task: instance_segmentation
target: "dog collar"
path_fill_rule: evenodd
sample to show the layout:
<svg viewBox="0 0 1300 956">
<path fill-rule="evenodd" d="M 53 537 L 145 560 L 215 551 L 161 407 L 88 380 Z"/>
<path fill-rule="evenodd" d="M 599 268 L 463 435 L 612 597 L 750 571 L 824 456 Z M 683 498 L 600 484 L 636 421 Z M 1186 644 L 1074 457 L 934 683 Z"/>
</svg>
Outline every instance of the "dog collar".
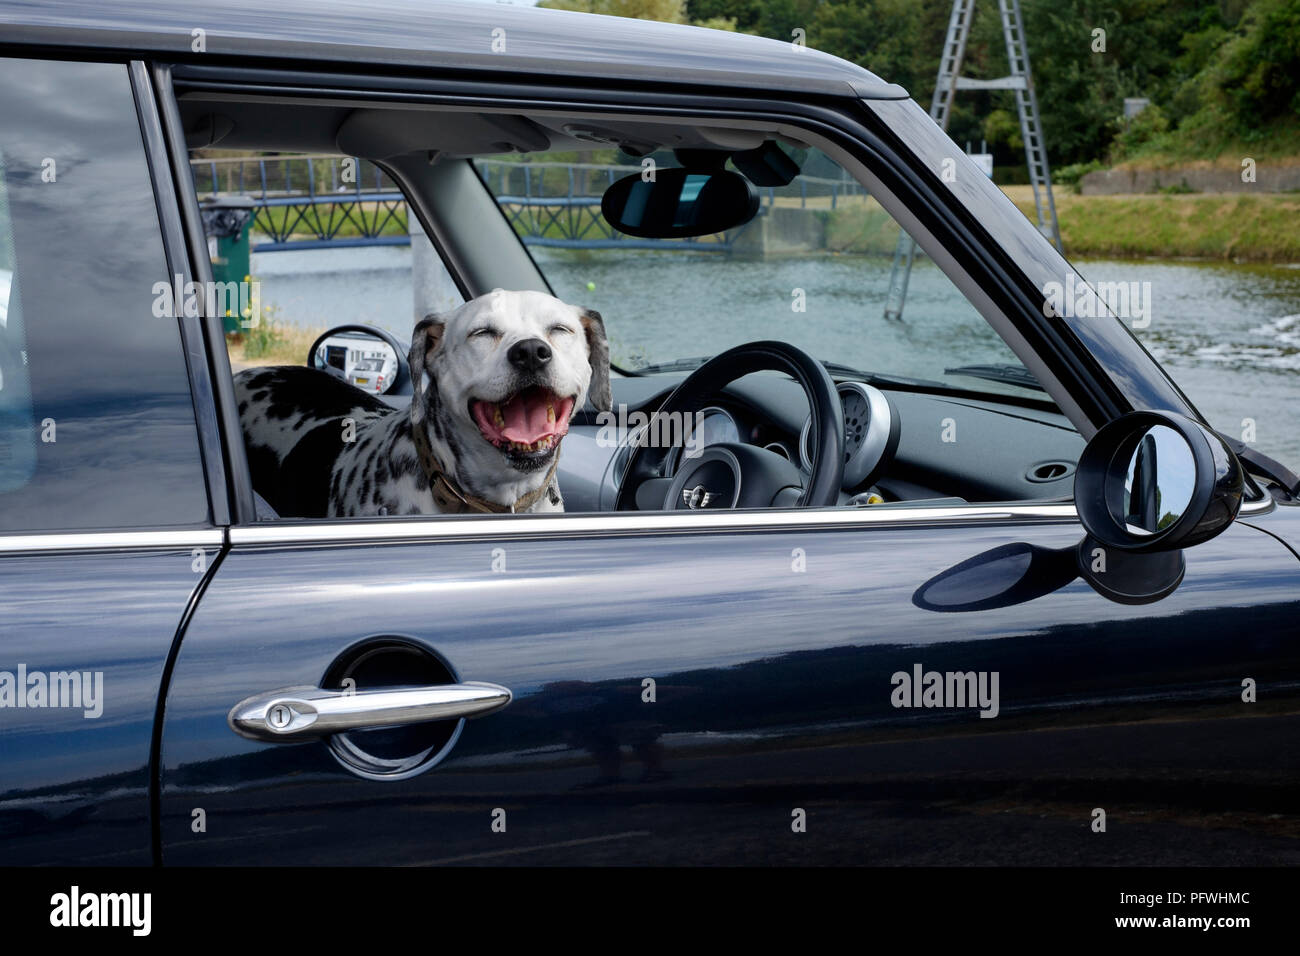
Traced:
<svg viewBox="0 0 1300 956">
<path fill-rule="evenodd" d="M 424 428 L 413 425 L 412 433 L 422 469 L 440 513 L 457 514 L 471 510 L 483 513 L 520 513 L 531 507 L 550 491 L 558 463 L 558 450 L 544 482 L 535 490 L 508 505 L 490 501 L 467 493 L 458 488 L 447 476 L 434 455 Z"/>
</svg>

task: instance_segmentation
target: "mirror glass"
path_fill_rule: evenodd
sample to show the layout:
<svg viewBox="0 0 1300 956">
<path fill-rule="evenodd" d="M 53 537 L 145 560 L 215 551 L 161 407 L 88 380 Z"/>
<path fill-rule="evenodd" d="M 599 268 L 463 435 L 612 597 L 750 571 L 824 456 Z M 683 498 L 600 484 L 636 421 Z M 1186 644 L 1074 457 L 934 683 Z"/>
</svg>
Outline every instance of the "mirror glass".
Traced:
<svg viewBox="0 0 1300 956">
<path fill-rule="evenodd" d="M 602 214 L 608 223 L 620 232 L 643 238 L 685 238 L 715 234 L 749 222 L 758 212 L 759 198 L 756 188 L 741 175 L 727 170 L 705 171 L 671 168 L 655 170 L 653 181 L 646 181 L 645 174 L 635 174 L 617 181 L 604 193 L 601 204 Z"/>
<path fill-rule="evenodd" d="M 1165 425 L 1155 425 L 1141 438 L 1128 465 L 1123 491 L 1124 499 L 1115 513 L 1123 515 L 1126 529 L 1135 535 L 1148 536 L 1164 530 L 1180 518 L 1189 506 L 1195 482 L 1195 463 L 1191 448 L 1179 433 Z"/>
<path fill-rule="evenodd" d="M 380 338 L 360 332 L 350 331 L 333 334 L 320 343 L 316 350 L 314 363 L 316 368 L 325 370 L 365 391 L 378 394 L 386 393 L 395 385 L 399 367 L 398 356 L 392 347 Z"/>
</svg>

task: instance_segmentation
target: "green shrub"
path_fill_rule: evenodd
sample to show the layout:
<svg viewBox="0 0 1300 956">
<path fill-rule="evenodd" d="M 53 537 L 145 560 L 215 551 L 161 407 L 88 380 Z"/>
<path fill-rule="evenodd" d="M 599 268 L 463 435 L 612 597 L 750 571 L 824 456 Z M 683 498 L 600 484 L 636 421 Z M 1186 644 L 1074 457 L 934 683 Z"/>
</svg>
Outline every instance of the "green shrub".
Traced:
<svg viewBox="0 0 1300 956">
<path fill-rule="evenodd" d="M 261 316 L 256 326 L 235 334 L 243 336 L 244 356 L 251 359 L 264 357 L 272 353 L 284 344 L 285 338 L 279 319 L 279 308 L 274 305 L 264 305 L 261 311 Z"/>
<path fill-rule="evenodd" d="M 1170 128 L 1167 116 L 1159 106 L 1153 103 L 1131 118 L 1114 139 L 1114 151 L 1121 157 L 1130 156 L 1144 149 L 1158 146 L 1167 136 Z"/>
<path fill-rule="evenodd" d="M 1072 192 L 1076 193 L 1080 192 L 1080 180 L 1089 173 L 1106 168 L 1104 164 L 1096 159 L 1085 162 L 1071 164 L 1052 171 L 1053 182 L 1067 188 Z"/>
</svg>

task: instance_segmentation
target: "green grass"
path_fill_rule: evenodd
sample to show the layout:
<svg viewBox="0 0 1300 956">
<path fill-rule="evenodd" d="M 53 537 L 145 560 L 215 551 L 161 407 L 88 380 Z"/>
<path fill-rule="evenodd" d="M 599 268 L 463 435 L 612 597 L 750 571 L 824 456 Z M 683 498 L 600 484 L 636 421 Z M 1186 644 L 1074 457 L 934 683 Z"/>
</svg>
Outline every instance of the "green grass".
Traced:
<svg viewBox="0 0 1300 956">
<path fill-rule="evenodd" d="M 1064 246 L 1071 257 L 1193 258 L 1263 262 L 1300 262 L 1300 193 L 1240 194 L 1143 194 L 1085 197 L 1057 192 L 1056 204 Z M 829 214 L 826 245 L 831 251 L 865 254 L 893 253 L 899 228 L 883 210 L 874 205 L 842 206 Z M 1015 204 L 1030 220 L 1035 216 L 1032 199 L 1016 197 Z"/>
<path fill-rule="evenodd" d="M 1157 135 L 1134 151 L 1117 159 L 1119 168 L 1163 169 L 1181 166 L 1239 169 L 1243 157 L 1283 165 L 1300 165 L 1300 117 L 1275 122 L 1244 137 L 1231 131 L 1227 125 L 1182 129 Z"/>
<path fill-rule="evenodd" d="M 1266 262 L 1300 262 L 1300 195 L 1279 193 L 1259 195 L 1215 194 L 1170 195 L 1057 196 L 1057 209 L 1063 243 L 1069 256 L 1178 257 Z M 1016 203 L 1028 218 L 1034 215 L 1033 201 Z"/>
<path fill-rule="evenodd" d="M 256 327 L 227 335 L 228 353 L 234 370 L 254 366 L 277 365 L 300 365 L 304 363 L 308 349 L 324 328 L 304 328 L 283 323 L 280 318 L 278 306 L 270 305 L 263 308 L 261 318 Z"/>
</svg>

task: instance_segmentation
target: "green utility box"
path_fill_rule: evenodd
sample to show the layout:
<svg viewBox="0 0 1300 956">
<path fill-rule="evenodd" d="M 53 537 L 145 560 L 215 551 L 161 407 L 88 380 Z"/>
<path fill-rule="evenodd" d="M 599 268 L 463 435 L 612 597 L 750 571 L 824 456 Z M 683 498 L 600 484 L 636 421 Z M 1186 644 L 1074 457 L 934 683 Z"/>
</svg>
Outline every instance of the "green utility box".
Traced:
<svg viewBox="0 0 1300 956">
<path fill-rule="evenodd" d="M 218 283 L 232 282 L 243 283 L 248 279 L 251 269 L 251 259 L 249 235 L 256 204 L 252 198 L 243 196 L 215 197 L 202 203 L 201 210 L 205 234 L 208 238 L 209 250 L 214 281 Z M 241 331 L 240 315 L 228 309 L 223 318 L 223 328 L 226 333 Z"/>
</svg>

